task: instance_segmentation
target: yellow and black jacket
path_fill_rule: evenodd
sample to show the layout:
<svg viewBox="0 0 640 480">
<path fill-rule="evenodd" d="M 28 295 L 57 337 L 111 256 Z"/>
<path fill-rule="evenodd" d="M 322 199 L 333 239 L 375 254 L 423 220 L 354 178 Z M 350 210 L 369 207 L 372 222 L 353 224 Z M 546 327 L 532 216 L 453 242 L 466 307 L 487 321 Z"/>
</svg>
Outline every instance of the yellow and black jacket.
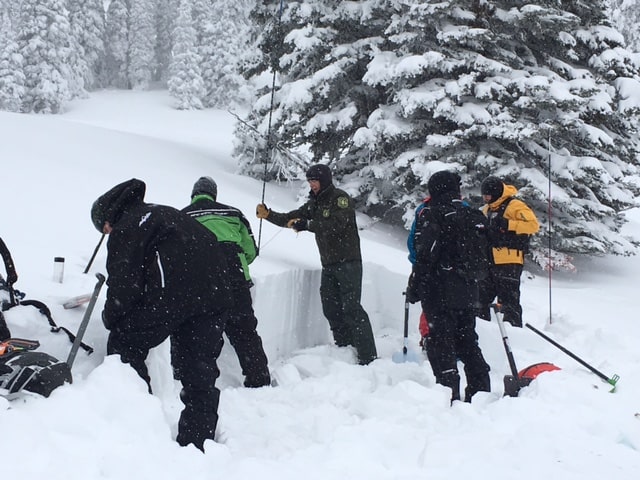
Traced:
<svg viewBox="0 0 640 480">
<path fill-rule="evenodd" d="M 524 255 L 528 249 L 529 240 L 530 236 L 538 232 L 540 226 L 535 214 L 525 202 L 515 197 L 518 191 L 513 185 L 504 184 L 503 194 L 495 201 L 482 207 L 483 213 L 488 217 L 490 226 L 495 218 L 501 216 L 508 221 L 508 228 L 498 231 L 492 228 L 492 234 L 489 235 L 489 241 L 492 248 L 493 261 L 494 265 L 511 264 L 524 264 Z"/>
</svg>

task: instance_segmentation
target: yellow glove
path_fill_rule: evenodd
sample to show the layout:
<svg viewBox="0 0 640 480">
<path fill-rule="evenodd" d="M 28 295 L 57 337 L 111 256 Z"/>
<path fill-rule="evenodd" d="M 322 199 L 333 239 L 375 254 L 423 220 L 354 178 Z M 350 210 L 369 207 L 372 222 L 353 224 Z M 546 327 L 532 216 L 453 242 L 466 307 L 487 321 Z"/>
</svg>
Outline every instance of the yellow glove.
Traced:
<svg viewBox="0 0 640 480">
<path fill-rule="evenodd" d="M 257 205 L 256 210 L 256 216 L 261 219 L 266 219 L 269 215 L 270 214 L 270 210 L 266 205 L 261 203 Z"/>
</svg>

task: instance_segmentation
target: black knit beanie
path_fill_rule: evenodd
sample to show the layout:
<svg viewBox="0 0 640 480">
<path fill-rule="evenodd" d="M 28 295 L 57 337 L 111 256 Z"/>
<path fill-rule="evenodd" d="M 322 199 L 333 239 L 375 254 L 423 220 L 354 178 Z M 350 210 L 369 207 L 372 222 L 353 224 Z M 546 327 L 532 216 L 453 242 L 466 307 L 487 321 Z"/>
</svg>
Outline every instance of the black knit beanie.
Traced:
<svg viewBox="0 0 640 480">
<path fill-rule="evenodd" d="M 497 177 L 493 176 L 489 176 L 482 182 L 481 187 L 481 195 L 490 195 L 492 203 L 502 196 L 504 189 L 504 185 L 502 181 Z"/>
<path fill-rule="evenodd" d="M 307 170 L 306 175 L 307 180 L 316 180 L 320 182 L 321 190 L 323 190 L 327 187 L 332 184 L 332 176 L 330 168 L 326 165 L 322 164 L 314 164 Z"/>
<path fill-rule="evenodd" d="M 461 178 L 457 173 L 450 171 L 440 171 L 433 174 L 430 178 L 427 185 L 429 193 L 432 197 L 436 197 L 445 193 L 452 193 L 456 195 L 460 195 L 460 188 Z"/>
<path fill-rule="evenodd" d="M 191 198 L 202 194 L 211 196 L 215 200 L 217 196 L 217 183 L 210 177 L 206 176 L 198 179 L 195 183 L 192 190 Z"/>
</svg>

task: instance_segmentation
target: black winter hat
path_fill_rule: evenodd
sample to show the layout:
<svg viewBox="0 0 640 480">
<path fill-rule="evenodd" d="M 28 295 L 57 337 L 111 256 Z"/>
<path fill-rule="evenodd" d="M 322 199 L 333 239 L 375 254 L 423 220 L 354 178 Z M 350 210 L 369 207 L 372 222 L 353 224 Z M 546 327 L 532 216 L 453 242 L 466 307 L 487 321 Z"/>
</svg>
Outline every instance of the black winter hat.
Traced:
<svg viewBox="0 0 640 480">
<path fill-rule="evenodd" d="M 307 180 L 318 180 L 320 184 L 322 191 L 332 183 L 332 176 L 330 168 L 326 165 L 322 164 L 314 164 L 307 170 L 306 175 Z"/>
<path fill-rule="evenodd" d="M 200 178 L 194 183 L 191 195 L 191 199 L 192 198 L 200 194 L 209 195 L 215 200 L 217 196 L 217 184 L 211 177 L 205 176 Z"/>
<path fill-rule="evenodd" d="M 481 194 L 491 196 L 492 201 L 494 201 L 501 197 L 504 191 L 504 185 L 502 181 L 497 177 L 493 176 L 489 176 L 481 183 Z"/>
<path fill-rule="evenodd" d="M 433 174 L 430 178 L 427 185 L 429 193 L 433 197 L 437 197 L 437 196 L 447 192 L 457 194 L 455 195 L 460 195 L 460 190 L 461 178 L 457 173 L 450 171 L 440 171 Z"/>
<path fill-rule="evenodd" d="M 130 204 L 143 201 L 146 189 L 146 185 L 143 181 L 136 179 L 132 179 L 117 185 L 98 198 L 93 204 L 91 210 L 91 219 L 93 224 L 98 231 L 102 234 L 105 222 L 115 224 L 122 214 L 125 208 Z"/>
</svg>

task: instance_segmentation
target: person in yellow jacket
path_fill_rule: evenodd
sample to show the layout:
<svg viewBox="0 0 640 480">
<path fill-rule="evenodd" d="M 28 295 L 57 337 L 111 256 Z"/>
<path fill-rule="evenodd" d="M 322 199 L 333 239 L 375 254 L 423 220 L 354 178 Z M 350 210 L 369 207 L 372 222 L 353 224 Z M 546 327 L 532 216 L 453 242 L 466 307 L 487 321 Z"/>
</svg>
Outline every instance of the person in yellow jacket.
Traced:
<svg viewBox="0 0 640 480">
<path fill-rule="evenodd" d="M 529 248 L 530 236 L 538 232 L 540 226 L 535 214 L 525 202 L 515 197 L 518 192 L 515 186 L 503 183 L 498 177 L 490 176 L 482 182 L 481 191 L 485 204 L 482 209 L 489 221 L 489 240 L 492 264 L 487 278 L 480 282 L 480 310 L 478 316 L 483 319 L 490 320 L 490 306 L 496 296 L 502 307 L 503 319 L 516 327 L 522 327 L 522 308 L 520 304 L 520 280 L 524 263 L 524 257 Z"/>
</svg>

